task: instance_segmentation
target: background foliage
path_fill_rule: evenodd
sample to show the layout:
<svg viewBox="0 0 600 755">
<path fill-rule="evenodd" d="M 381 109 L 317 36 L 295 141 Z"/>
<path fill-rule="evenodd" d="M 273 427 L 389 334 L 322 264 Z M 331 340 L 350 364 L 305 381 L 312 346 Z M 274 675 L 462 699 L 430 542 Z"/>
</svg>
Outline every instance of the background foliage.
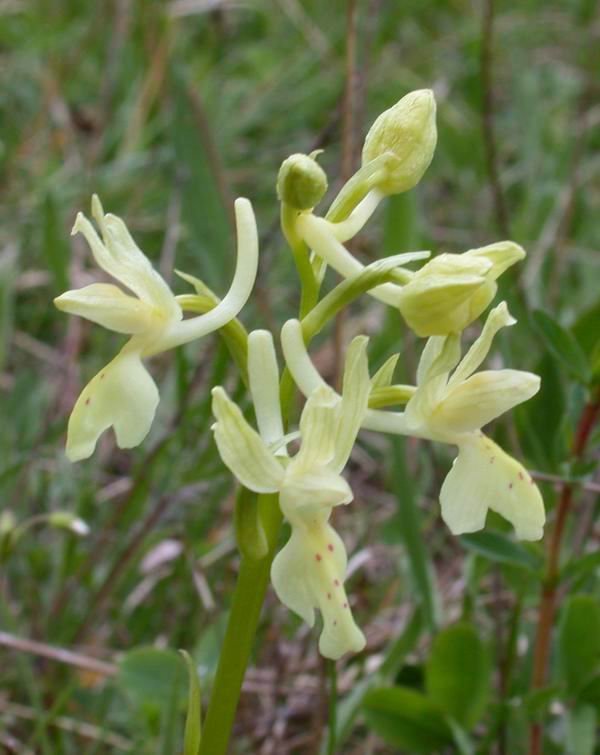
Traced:
<svg viewBox="0 0 600 755">
<path fill-rule="evenodd" d="M 0 743 L 8 753 L 175 753 L 181 747 L 187 685 L 185 666 L 175 650 L 186 647 L 200 667 L 203 691 L 210 686 L 236 572 L 231 483 L 210 436 L 209 386 L 221 382 L 244 395 L 222 344 L 215 337 L 152 360 L 162 399 L 154 430 L 141 448 L 121 453 L 107 437 L 91 460 L 71 467 L 63 453 L 66 418 L 82 385 L 115 351 L 116 336 L 53 309 L 53 296 L 91 281 L 94 271 L 86 245 L 68 235 L 77 210 L 87 210 L 92 191 L 127 222 L 139 244 L 168 278 L 174 266 L 201 277 L 218 292 L 225 291 L 233 270 L 232 197 L 251 197 L 261 230 L 261 268 L 255 296 L 241 316 L 247 327 L 277 327 L 296 310 L 298 290 L 291 257 L 279 232 L 274 184 L 279 162 L 291 152 L 325 148 L 322 161 L 336 189 L 345 113 L 347 3 L 280 0 L 240 3 L 176 0 L 170 2 L 13 1 L 0 5 L 2 220 L 0 231 L 0 531 L 43 513 L 67 509 L 84 518 L 92 530 L 87 539 L 42 523 L 27 530 L 12 549 L 2 535 Z M 540 721 L 547 753 L 593 754 L 600 706 L 600 606 L 598 602 L 597 433 L 575 454 L 578 427 L 598 398 L 591 385 L 598 372 L 600 333 L 598 15 L 593 0 L 497 2 L 490 36 L 490 2 L 358 0 L 354 89 L 355 154 L 373 117 L 410 89 L 433 86 L 438 102 L 439 142 L 434 162 L 417 189 L 387 201 L 355 251 L 366 260 L 410 249 L 459 252 L 510 235 L 530 252 L 501 290 L 520 324 L 499 340 L 494 360 L 542 374 L 541 394 L 494 427 L 493 434 L 535 471 L 543 489 L 552 533 L 556 501 L 569 489 L 571 498 L 558 573 L 545 582 L 560 598 L 552 639 L 549 677 L 532 692 L 532 659 L 548 543 L 525 546 L 514 541 L 501 521 L 491 517 L 485 533 L 455 540 L 441 524 L 436 496 L 452 457 L 445 448 L 363 434 L 350 468 L 355 501 L 336 522 L 350 550 L 355 615 L 368 634 L 368 651 L 339 665 L 337 710 L 338 752 L 528 752 L 528 727 Z M 328 681 L 314 644 L 316 638 L 269 595 L 253 667 L 247 676 L 232 753 L 317 753 L 326 737 Z M 373 366 L 400 349 L 402 379 L 412 380 L 420 345 L 407 336 L 398 317 L 366 299 L 345 319 L 344 341 L 359 331 L 370 333 Z M 329 335 L 314 352 L 324 374 L 333 378 L 339 353 Z M 82 655 L 63 664 L 56 648 L 68 648 Z"/>
</svg>

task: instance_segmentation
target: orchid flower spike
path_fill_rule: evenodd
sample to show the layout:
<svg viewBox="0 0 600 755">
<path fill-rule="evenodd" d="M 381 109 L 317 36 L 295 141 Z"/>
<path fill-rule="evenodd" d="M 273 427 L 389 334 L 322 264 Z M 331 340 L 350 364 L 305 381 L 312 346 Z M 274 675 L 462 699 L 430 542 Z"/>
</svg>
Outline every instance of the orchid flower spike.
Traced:
<svg viewBox="0 0 600 755">
<path fill-rule="evenodd" d="M 360 231 L 386 196 L 410 189 L 421 179 L 433 156 L 437 137 L 435 121 L 436 105 L 432 90 L 422 89 L 408 94 L 377 118 L 368 133 L 364 144 L 362 166 L 343 188 L 324 219 L 316 216 L 312 210 L 326 192 L 327 178 L 312 156 L 293 155 L 281 165 L 278 181 L 278 193 L 285 209 L 285 225 L 288 238 L 303 241 L 315 257 L 330 266 L 346 279 L 361 272 L 364 267 L 343 244 Z M 474 321 L 490 304 L 497 291 L 496 279 L 507 269 L 525 256 L 524 249 L 510 241 L 503 241 L 459 254 L 439 254 L 417 272 L 401 269 L 394 271 L 394 281 L 369 290 L 370 295 L 399 310 L 407 324 L 421 337 L 457 333 Z M 397 256 L 401 265 L 430 257 L 429 251 L 416 251 Z M 325 266 L 321 265 L 319 275 L 323 274 Z"/>
<path fill-rule="evenodd" d="M 95 194 L 92 200 L 92 214 L 101 231 L 101 238 L 89 220 L 79 212 L 72 233 L 82 232 L 87 241 L 97 264 L 131 293 L 126 293 L 114 284 L 95 283 L 80 289 L 68 291 L 55 299 L 54 303 L 60 310 L 84 317 L 111 330 L 131 336 L 118 355 L 90 381 L 79 396 L 69 419 L 66 452 L 71 462 L 87 458 L 93 453 L 98 437 L 109 427 L 114 427 L 117 443 L 122 449 L 139 445 L 150 430 L 159 399 L 157 387 L 143 363 L 143 359 L 201 337 L 221 327 L 234 318 L 246 302 L 254 284 L 258 261 L 258 239 L 253 211 L 249 200 L 241 198 L 236 200 L 235 207 L 238 240 L 237 265 L 230 290 L 217 306 L 206 314 L 184 320 L 181 308 L 167 284 L 136 245 L 122 220 L 111 214 L 105 214 L 98 198 Z"/>
<path fill-rule="evenodd" d="M 260 435 L 247 423 L 240 410 L 220 387 L 213 389 L 213 411 L 217 421 L 213 427 L 216 443 L 223 461 L 243 485 L 258 493 L 279 493 L 280 508 L 291 527 L 291 537 L 274 560 L 271 571 L 272 582 L 279 599 L 313 627 L 317 607 L 324 618 L 318 647 L 323 656 L 336 660 L 348 652 L 358 652 L 365 647 L 365 638 L 353 619 L 344 585 L 347 558 L 344 544 L 329 522 L 333 507 L 349 503 L 353 497 L 351 489 L 341 473 L 346 464 L 366 411 L 370 386 L 366 353 L 366 337 L 354 339 L 348 350 L 345 365 L 342 397 L 326 386 L 320 386 L 309 395 L 300 419 L 300 449 L 290 460 L 285 447 L 291 436 L 284 437 L 280 411 L 277 364 L 271 335 L 266 331 L 255 331 L 249 335 L 249 379 Z"/>
<path fill-rule="evenodd" d="M 475 372 L 488 354 L 494 336 L 499 329 L 515 323 L 504 302 L 491 311 L 481 334 L 461 360 L 459 336 L 430 337 L 422 354 L 417 373 L 417 386 L 404 411 L 368 410 L 363 421 L 363 427 L 376 431 L 413 436 L 457 446 L 459 452 L 440 492 L 442 517 L 455 536 L 484 528 L 488 510 L 496 511 L 513 525 L 518 539 L 537 540 L 542 537 L 545 518 L 543 502 L 539 489 L 523 466 L 482 433 L 481 428 L 492 420 L 536 394 L 540 385 L 540 378 L 532 373 L 509 369 Z M 307 354 L 298 321 L 288 321 L 282 332 L 282 344 L 286 361 L 295 381 L 303 392 L 310 393 L 324 383 Z"/>
</svg>

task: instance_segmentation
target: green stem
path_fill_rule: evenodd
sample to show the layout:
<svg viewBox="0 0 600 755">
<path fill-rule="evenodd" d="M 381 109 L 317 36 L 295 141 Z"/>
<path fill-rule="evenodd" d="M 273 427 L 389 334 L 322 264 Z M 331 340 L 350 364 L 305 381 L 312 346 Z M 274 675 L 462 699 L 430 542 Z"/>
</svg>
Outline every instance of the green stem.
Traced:
<svg viewBox="0 0 600 755">
<path fill-rule="evenodd" d="M 269 580 L 271 564 L 275 554 L 282 518 L 276 497 L 272 495 L 260 495 L 259 502 L 261 509 L 263 530 L 268 542 L 267 556 L 259 560 L 242 558 L 224 639 L 203 730 L 200 751 L 200 755 L 222 755 L 226 754 L 244 677 L 249 660 Z"/>
<path fill-rule="evenodd" d="M 267 543 L 267 554 L 261 558 L 253 558 L 242 549 L 242 557 L 224 639 L 204 725 L 199 755 L 226 755 L 243 682 L 252 649 L 269 580 L 271 565 L 274 558 L 282 522 L 282 516 L 276 495 L 258 495 L 259 521 Z M 282 204 L 282 227 L 293 252 L 301 283 L 300 317 L 304 317 L 318 302 L 319 284 L 313 273 L 306 246 L 293 233 L 293 210 Z M 280 388 L 282 413 L 286 426 L 292 409 L 294 385 L 287 369 L 282 376 Z M 238 526 L 244 527 L 243 521 L 237 521 Z"/>
<path fill-rule="evenodd" d="M 297 234 L 295 230 L 295 221 L 299 212 L 283 202 L 281 208 L 281 225 L 284 235 L 292 250 L 294 259 L 301 283 L 300 317 L 307 315 L 317 303 L 319 294 L 320 282 L 316 276 L 310 261 L 310 253 L 306 244 Z"/>
<path fill-rule="evenodd" d="M 329 719 L 328 732 L 327 755 L 335 755 L 337 728 L 337 669 L 336 662 L 332 660 L 327 661 L 329 681 Z"/>
</svg>

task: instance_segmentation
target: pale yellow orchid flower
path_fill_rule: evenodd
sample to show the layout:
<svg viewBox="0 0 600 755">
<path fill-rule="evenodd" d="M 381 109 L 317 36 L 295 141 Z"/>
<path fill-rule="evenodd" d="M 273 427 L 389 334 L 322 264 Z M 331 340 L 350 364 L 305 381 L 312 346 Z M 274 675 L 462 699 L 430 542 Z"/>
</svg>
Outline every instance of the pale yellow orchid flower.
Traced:
<svg viewBox="0 0 600 755">
<path fill-rule="evenodd" d="M 403 412 L 368 410 L 362 426 L 375 431 L 414 436 L 458 446 L 459 453 L 441 489 L 440 498 L 442 516 L 455 536 L 484 528 L 488 510 L 496 511 L 511 523 L 519 539 L 536 540 L 542 538 L 545 515 L 541 492 L 523 466 L 482 433 L 481 428 L 495 418 L 536 394 L 540 385 L 540 377 L 528 372 L 507 369 L 475 372 L 487 355 L 494 335 L 502 327 L 515 324 L 504 302 L 491 311 L 481 334 L 461 361 L 459 337 L 454 335 L 429 339 L 421 357 L 417 377 L 417 385 Z M 307 354 L 298 321 L 288 321 L 282 331 L 282 343 L 286 361 L 295 381 L 304 393 L 310 393 L 324 383 Z"/>
<path fill-rule="evenodd" d="M 256 225 L 250 201 L 242 198 L 236 199 L 235 208 L 238 239 L 238 253 L 235 273 L 230 290 L 218 305 L 207 314 L 184 320 L 180 305 L 167 284 L 136 245 L 122 220 L 114 215 L 104 213 L 98 197 L 92 198 L 92 214 L 102 232 L 100 238 L 88 219 L 79 212 L 72 233 L 82 232 L 99 267 L 133 293 L 126 293 L 114 284 L 94 283 L 81 289 L 68 291 L 54 300 L 56 306 L 63 311 L 84 317 L 107 328 L 131 337 L 115 358 L 88 383 L 78 398 L 69 419 L 66 452 L 71 461 L 85 459 L 93 453 L 98 437 L 109 427 L 114 427 L 117 443 L 122 449 L 137 446 L 149 432 L 159 400 L 158 389 L 141 360 L 201 337 L 221 327 L 235 317 L 247 300 L 255 280 L 258 261 L 258 243 Z"/>
<path fill-rule="evenodd" d="M 283 437 L 278 390 L 278 369 L 271 335 L 266 331 L 255 331 L 249 335 L 249 379 L 260 435 L 247 423 L 240 410 L 220 387 L 213 389 L 214 435 L 222 460 L 243 485 L 258 493 L 279 493 L 280 508 L 291 527 L 291 537 L 274 560 L 271 571 L 272 584 L 280 600 L 313 627 L 317 607 L 324 618 L 318 647 L 323 656 L 336 660 L 348 652 L 358 652 L 364 648 L 365 638 L 354 622 L 344 584 L 347 559 L 344 543 L 329 522 L 333 507 L 349 503 L 353 497 L 351 489 L 341 473 L 348 459 L 367 407 L 369 383 L 364 337 L 355 339 L 348 350 L 345 366 L 342 397 L 326 386 L 320 386 L 308 398 L 300 420 L 300 449 L 292 459 L 288 458 L 286 445 L 291 436 Z"/>
</svg>

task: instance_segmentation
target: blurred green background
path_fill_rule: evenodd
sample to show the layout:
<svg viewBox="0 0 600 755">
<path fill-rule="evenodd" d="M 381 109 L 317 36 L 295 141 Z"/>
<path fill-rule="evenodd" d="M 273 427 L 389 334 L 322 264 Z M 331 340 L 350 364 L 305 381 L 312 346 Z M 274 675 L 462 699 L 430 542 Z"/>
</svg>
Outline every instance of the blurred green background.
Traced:
<svg viewBox="0 0 600 755">
<path fill-rule="evenodd" d="M 153 359 L 150 368 L 161 389 L 160 414 L 143 446 L 130 453 L 116 450 L 112 437 L 104 437 L 92 459 L 72 466 L 63 453 L 67 417 L 82 386 L 116 352 L 121 337 L 55 310 L 51 300 L 61 292 L 89 283 L 98 275 L 85 243 L 68 235 L 78 209 L 88 212 L 92 192 L 99 193 L 106 210 L 122 216 L 138 243 L 179 294 L 189 291 L 172 273 L 173 267 L 200 277 L 219 293 L 227 291 L 234 264 L 233 198 L 242 195 L 253 200 L 261 237 L 261 266 L 255 294 L 240 316 L 246 327 L 277 328 L 297 312 L 298 286 L 292 259 L 280 233 L 274 185 L 279 165 L 288 154 L 322 148 L 332 196 L 341 184 L 343 135 L 354 137 L 349 159 L 358 167 L 362 140 L 375 116 L 413 88 L 432 87 L 437 97 L 439 142 L 433 163 L 417 189 L 386 201 L 354 249 L 363 260 L 412 249 L 459 252 L 509 236 L 527 249 L 528 259 L 510 274 L 501 291 L 520 324 L 499 338 L 491 362 L 539 372 L 543 381 L 540 395 L 494 427 L 493 435 L 538 474 L 550 513 L 562 479 L 574 480 L 578 516 L 568 526 L 565 561 L 571 566 L 561 597 L 580 592 L 590 604 L 583 613 L 590 628 L 598 618 L 596 472 L 590 460 L 574 465 L 570 456 L 572 434 L 585 404 L 600 331 L 600 204 L 599 15 L 592 0 L 496 2 L 492 39 L 486 31 L 490 2 L 356 0 L 356 35 L 349 34 L 347 2 L 176 0 L 172 2 L 9 0 L 0 4 L 1 197 L 0 252 L 0 507 L 17 521 L 64 508 L 83 518 L 92 530 L 87 538 L 41 524 L 28 530 L 1 565 L 0 748 L 18 753 L 178 753 L 185 707 L 185 671 L 173 650 L 186 647 L 199 665 L 206 690 L 214 669 L 237 567 L 232 521 L 233 486 L 212 442 L 209 388 L 224 382 L 240 400 L 244 392 L 223 345 L 214 337 Z M 554 647 L 550 683 L 532 696 L 528 690 L 544 545 L 516 545 L 499 519 L 490 522 L 495 539 L 455 540 L 440 522 L 437 493 L 452 457 L 447 449 L 364 434 L 353 458 L 350 477 L 356 500 L 335 522 L 349 549 L 354 611 L 369 640 L 367 652 L 339 669 L 340 752 L 526 752 L 527 728 L 534 716 L 545 721 L 547 753 L 593 753 L 600 692 L 600 648 L 593 643 L 581 666 L 597 686 L 582 700 L 559 647 Z M 253 668 L 246 679 L 232 753 L 318 753 L 327 722 L 327 684 L 314 637 L 269 594 Z M 431 675 L 431 636 L 461 617 L 494 664 L 468 696 L 477 706 L 459 722 L 470 740 L 435 740 L 423 750 L 391 735 L 374 701 L 365 719 L 358 695 L 384 657 L 389 662 L 378 681 L 418 692 Z M 366 299 L 345 320 L 344 338 L 367 331 L 373 367 L 394 351 L 402 351 L 400 379 L 412 380 L 420 346 L 407 336 L 399 317 Z M 110 664 L 101 670 L 56 660 L 55 647 L 67 647 Z M 343 99 L 348 89 L 347 42 L 350 35 L 356 46 L 350 131 Z M 314 349 L 325 375 L 336 372 L 330 331 Z M 9 636 L 43 643 L 33 654 L 14 647 Z"/>
</svg>

